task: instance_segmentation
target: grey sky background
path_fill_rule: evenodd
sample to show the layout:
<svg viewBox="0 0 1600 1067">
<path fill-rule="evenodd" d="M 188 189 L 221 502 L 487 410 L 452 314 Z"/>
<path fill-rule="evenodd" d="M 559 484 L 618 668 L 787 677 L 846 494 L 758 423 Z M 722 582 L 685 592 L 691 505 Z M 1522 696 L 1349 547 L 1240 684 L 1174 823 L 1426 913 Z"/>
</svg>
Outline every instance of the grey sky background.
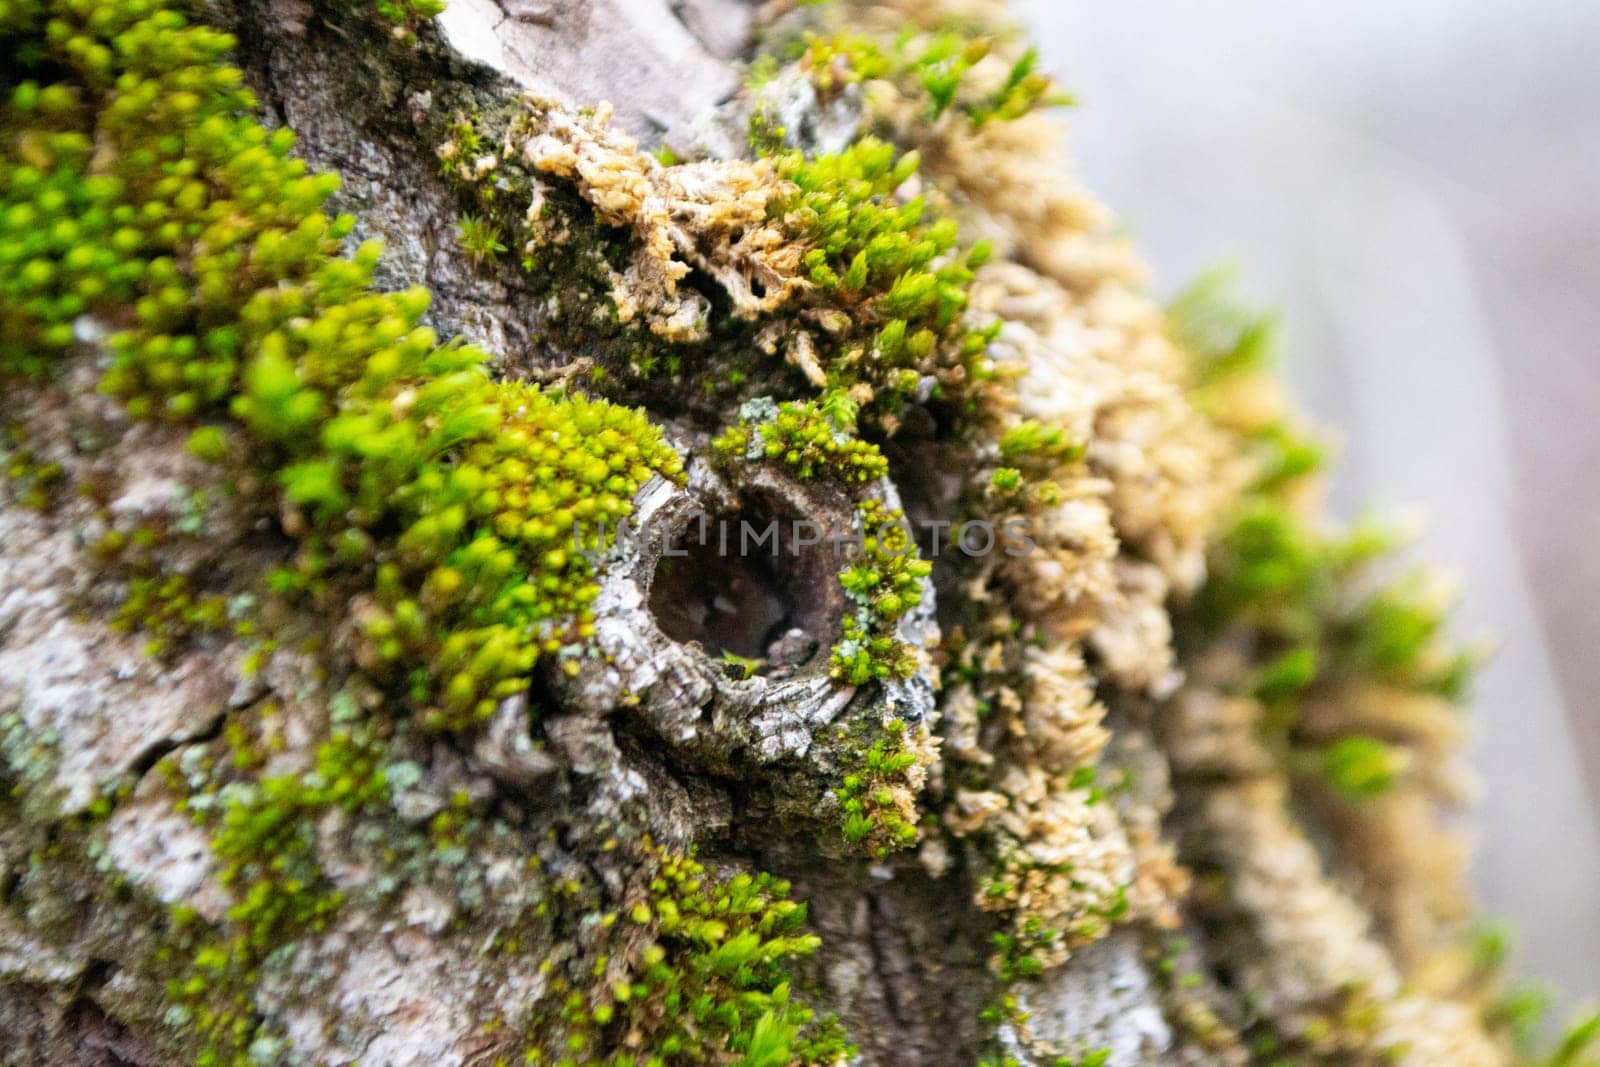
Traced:
<svg viewBox="0 0 1600 1067">
<path fill-rule="evenodd" d="M 1422 553 L 1459 573 L 1467 589 L 1458 627 L 1464 635 L 1494 634 L 1501 646 L 1478 686 L 1478 766 L 1486 784 L 1475 880 L 1487 910 L 1520 927 L 1525 974 L 1559 983 L 1577 1000 L 1600 991 L 1600 573 L 1600 4 L 1585 0 L 1352 0 L 1287 5 L 1259 0 L 1019 0 L 1049 66 L 1082 101 L 1072 118 L 1074 153 L 1091 186 L 1128 221 L 1166 294 L 1221 260 L 1238 262 L 1245 296 L 1283 311 L 1288 377 L 1302 406 L 1344 434 L 1333 504 L 1348 517 L 1370 504 L 1426 515 Z"/>
</svg>

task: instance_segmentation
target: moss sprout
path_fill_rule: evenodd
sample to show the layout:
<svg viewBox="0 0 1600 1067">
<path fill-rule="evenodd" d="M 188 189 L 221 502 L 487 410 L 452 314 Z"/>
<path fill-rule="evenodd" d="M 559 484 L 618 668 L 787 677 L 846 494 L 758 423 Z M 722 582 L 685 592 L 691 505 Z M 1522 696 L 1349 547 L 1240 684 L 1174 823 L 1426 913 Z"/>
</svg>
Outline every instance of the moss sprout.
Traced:
<svg viewBox="0 0 1600 1067">
<path fill-rule="evenodd" d="M 770 400 L 748 402 L 741 410 L 739 423 L 717 438 L 713 446 L 722 457 L 782 462 L 801 478 L 828 477 L 847 485 L 860 485 L 881 479 L 888 473 L 888 463 L 876 446 L 854 437 L 854 407 L 845 394 L 832 394 L 821 402 L 799 401 L 774 405 Z"/>
<path fill-rule="evenodd" d="M 556 1067 L 585 1065 L 679 1067 L 722 1062 L 748 1067 L 836 1064 L 852 1053 L 834 1020 L 819 1018 L 792 993 L 791 965 L 815 952 L 819 939 L 803 932 L 806 907 L 788 899 L 790 884 L 766 874 L 718 875 L 691 857 L 646 844 L 646 888 L 620 914 L 611 948 L 581 977 L 553 975 L 549 998 L 561 1001 L 552 1017 L 539 1016 L 535 1029 L 540 1038 L 529 1050 L 525 1062 Z"/>
<path fill-rule="evenodd" d="M 988 255 L 986 245 L 958 251 L 956 223 L 937 216 L 920 196 L 896 197 L 919 168 L 917 153 L 900 154 L 889 144 L 867 137 L 834 154 L 809 157 L 795 150 L 775 157 L 778 173 L 796 188 L 780 209 L 785 225 L 809 246 L 803 261 L 810 281 L 830 305 L 846 312 L 856 327 L 834 342 L 834 354 L 822 361 L 830 387 L 847 389 L 859 382 L 867 386 L 868 402 L 891 413 L 904 403 L 942 390 L 959 397 L 990 375 L 984 353 L 991 335 L 962 325 L 974 271 Z"/>
<path fill-rule="evenodd" d="M 1403 774 L 1408 760 L 1405 752 L 1377 738 L 1365 736 L 1347 736 L 1340 739 L 1326 749 L 1322 756 L 1322 769 L 1331 785 L 1343 795 L 1354 800 L 1363 800 L 1381 795 L 1392 789 L 1398 777 Z"/>
<path fill-rule="evenodd" d="M 1045 424 L 1035 419 L 1026 419 L 1019 422 L 1004 433 L 999 440 L 999 451 L 1003 461 L 1019 467 L 1039 467 L 1049 470 L 1060 464 L 1075 462 L 1083 458 L 1085 450 L 1081 443 L 1070 440 L 1063 428 Z"/>
<path fill-rule="evenodd" d="M 956 26 L 924 34 L 905 32 L 884 43 L 858 34 L 838 33 L 828 36 L 809 33 L 792 48 L 820 94 L 830 95 L 845 86 L 874 79 L 890 81 L 903 93 L 924 99 L 927 121 L 936 122 L 948 114 L 963 116 L 975 129 L 991 121 L 1013 121 L 1042 108 L 1069 105 L 1074 101 L 1049 76 L 1038 70 L 1038 51 L 1027 48 L 1008 63 L 1000 58 L 995 40 Z"/>
<path fill-rule="evenodd" d="M 360 717 L 351 698 L 341 695 L 334 699 L 335 719 L 329 738 L 318 747 L 314 766 L 307 773 L 254 777 L 262 760 L 248 731 L 234 723 L 227 732 L 231 759 L 199 769 L 198 789 L 174 769 L 179 789 L 191 794 L 182 806 L 197 822 L 211 828 L 221 884 L 234 895 L 225 928 L 214 930 L 180 921 L 179 975 L 169 982 L 168 995 L 174 1007 L 168 1016 L 191 1027 L 201 1042 L 201 1067 L 253 1063 L 255 1049 L 280 1041 L 261 1020 L 254 997 L 260 968 L 270 954 L 302 937 L 325 929 L 343 906 L 343 895 L 329 885 L 317 857 L 318 821 L 330 811 L 357 812 L 385 797 L 382 752 L 375 723 Z"/>
<path fill-rule="evenodd" d="M 415 42 L 417 28 L 445 11 L 446 0 L 373 0 L 375 12 L 382 21 L 391 27 L 392 34 L 400 41 Z"/>
<path fill-rule="evenodd" d="M 1479 657 L 1471 650 L 1451 646 L 1444 628 L 1451 601 L 1439 583 L 1423 573 L 1387 578 L 1381 566 L 1402 540 L 1392 530 L 1368 521 L 1341 532 L 1322 529 L 1306 519 L 1300 502 L 1306 482 L 1322 468 L 1323 450 L 1283 417 L 1274 415 L 1242 422 L 1235 427 L 1254 458 L 1257 477 L 1217 543 L 1207 584 L 1196 603 L 1203 622 L 1214 631 L 1243 625 L 1264 638 L 1266 656 L 1254 684 L 1255 692 L 1275 710 L 1274 723 L 1292 724 L 1295 706 L 1314 686 L 1340 684 L 1364 678 L 1456 701 L 1463 695 Z M 1192 286 L 1170 309 L 1171 330 L 1192 354 L 1202 404 L 1219 410 L 1239 385 L 1265 372 L 1277 347 L 1272 318 L 1240 308 L 1228 295 L 1228 274 L 1214 272 Z"/>
<path fill-rule="evenodd" d="M 458 243 L 463 251 L 470 259 L 480 263 L 493 259 L 507 250 L 500 233 L 493 223 L 469 214 L 463 216 L 457 224 L 456 235 Z"/>
<path fill-rule="evenodd" d="M 843 620 L 843 634 L 830 656 L 831 676 L 857 686 L 878 679 L 910 677 L 917 669 L 917 651 L 898 635 L 898 622 L 921 602 L 923 583 L 931 572 L 931 564 L 919 558 L 908 524 L 900 511 L 890 509 L 870 498 L 857 506 L 856 519 L 863 532 L 862 556 L 840 574 L 840 581 L 855 610 Z"/>
<path fill-rule="evenodd" d="M 824 97 L 835 95 L 845 87 L 888 74 L 891 66 L 888 58 L 871 38 L 856 34 L 843 32 L 827 36 L 808 32 L 799 47 L 799 65 L 808 73 L 816 91 Z M 776 58 L 769 53 L 768 61 L 776 65 Z"/>
<path fill-rule="evenodd" d="M 922 770 L 918 755 L 907 746 L 907 725 L 897 718 L 884 723 L 881 735 L 872 741 L 851 764 L 841 784 L 834 792 L 842 814 L 841 830 L 846 841 L 878 859 L 915 844 L 918 838 L 916 822 L 916 794 L 919 790 Z"/>
<path fill-rule="evenodd" d="M 12 498 L 23 506 L 36 511 L 48 511 L 54 503 L 58 492 L 65 484 L 65 472 L 59 463 L 40 461 L 28 446 L 25 432 L 19 424 L 0 431 L 0 480 L 8 484 Z"/>
<path fill-rule="evenodd" d="M 228 598 L 215 594 L 199 594 L 194 591 L 188 576 L 180 574 L 148 574 L 134 577 L 129 585 L 126 598 L 110 620 L 113 628 L 129 631 L 135 630 L 146 635 L 145 654 L 152 656 L 168 655 L 200 633 L 228 630 L 231 616 Z M 247 634 L 252 628 L 252 624 L 240 619 L 240 628 Z"/>
</svg>

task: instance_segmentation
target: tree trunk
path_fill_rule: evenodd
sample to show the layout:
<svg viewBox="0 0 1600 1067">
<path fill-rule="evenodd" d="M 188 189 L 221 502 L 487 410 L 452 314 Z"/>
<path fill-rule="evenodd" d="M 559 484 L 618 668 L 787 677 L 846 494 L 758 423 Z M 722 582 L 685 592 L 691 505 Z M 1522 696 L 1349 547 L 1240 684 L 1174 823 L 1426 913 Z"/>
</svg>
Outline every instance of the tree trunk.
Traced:
<svg viewBox="0 0 1600 1067">
<path fill-rule="evenodd" d="M 1221 314 L 1179 345 L 1107 215 L 1065 178 L 1041 88 L 989 3 L 748 4 L 735 0 L 452 0 L 437 20 L 402 3 L 212 0 L 191 16 L 230 33 L 260 124 L 296 132 L 295 157 L 343 179 L 327 210 L 354 216 L 345 251 L 381 239 L 373 290 L 429 289 L 428 328 L 487 354 L 500 426 L 543 426 L 506 383 L 536 382 L 560 413 L 580 393 L 649 415 L 643 441 L 570 416 L 547 464 L 581 453 L 603 470 L 564 505 L 541 468 L 466 520 L 514 545 L 519 522 L 573 520 L 620 482 L 630 528 L 576 552 L 561 537 L 515 559 L 509 584 L 585 569 L 576 620 L 511 673 L 456 708 L 449 682 L 496 670 L 486 644 L 453 659 L 444 636 L 408 637 L 407 610 L 442 628 L 450 581 L 476 581 L 463 539 L 433 570 L 417 562 L 431 500 L 486 447 L 485 477 L 514 479 L 506 429 L 459 431 L 418 480 L 364 512 L 364 480 L 401 450 L 387 438 L 344 463 L 338 509 L 308 487 L 308 460 L 366 395 L 328 367 L 353 345 L 374 362 L 393 307 L 293 342 L 294 378 L 333 397 L 298 438 L 262 417 L 269 349 L 241 310 L 239 372 L 195 410 L 150 370 L 130 400 L 128 331 L 212 338 L 207 284 L 238 297 L 295 291 L 260 245 L 213 278 L 199 267 L 215 231 L 174 237 L 184 310 L 158 331 L 133 295 L 93 298 L 48 345 L 10 282 L 3 322 L 48 368 L 0 350 L 8 477 L 0 494 L 0 729 L 9 789 L 0 803 L 0 1029 L 9 1063 L 710 1064 L 1512 1063 L 1487 1007 L 1494 979 L 1458 945 L 1461 858 L 1439 815 L 1461 792 L 1436 605 L 1363 592 L 1353 548 L 1317 522 L 1310 476 L 1273 452 L 1290 421 L 1258 366 L 1229 370 L 1255 326 Z M 72 122 L 98 123 L 91 172 L 131 159 L 133 143 L 103 123 L 120 86 L 44 31 L 33 4 L 0 4 L 8 93 L 26 78 L 77 85 Z M 858 535 L 901 510 L 913 523 L 1031 520 L 1031 552 L 932 550 L 930 573 L 794 532 L 797 521 Z M 931 252 L 949 315 L 891 292 L 931 258 L 880 276 L 844 230 L 888 205 L 901 213 L 880 232 Z M 847 158 L 870 133 L 921 160 L 855 201 L 784 153 Z M 36 114 L 14 104 L 4 123 L 8 206 L 24 198 Z M 430 432 L 431 371 L 417 371 L 372 416 Z M 712 551 L 718 533 L 777 521 L 781 551 Z M 337 314 L 336 284 L 320 274 L 283 331 Z M 52 0 L 41 9 L 92 43 L 99 30 L 81 4 Z M 1397 656 L 1381 642 L 1396 611 L 1427 631 Z M 227 158 L 203 159 L 199 197 L 221 202 Z M 849 210 L 835 220 L 793 198 L 818 188 Z M 491 597 L 461 616 L 461 634 L 507 608 Z M 959 67 L 954 106 L 939 106 L 938 76 Z M 1288 558 L 1306 574 L 1249 584 Z M 105 62 L 134 66 L 125 28 Z M 658 163 L 624 134 L 686 162 Z"/>
</svg>

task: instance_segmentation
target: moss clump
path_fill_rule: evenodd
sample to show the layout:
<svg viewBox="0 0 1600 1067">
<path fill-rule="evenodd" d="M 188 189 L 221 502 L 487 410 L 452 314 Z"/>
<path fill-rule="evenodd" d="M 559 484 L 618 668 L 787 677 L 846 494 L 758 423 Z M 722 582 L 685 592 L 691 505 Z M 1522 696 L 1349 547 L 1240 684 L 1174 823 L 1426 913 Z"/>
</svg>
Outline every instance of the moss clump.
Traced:
<svg viewBox="0 0 1600 1067">
<path fill-rule="evenodd" d="M 255 103 L 220 59 L 232 41 L 151 0 L 111 6 L 59 0 L 10 10 L 2 25 L 21 76 L 0 119 L 0 256 L 9 260 L 0 370 L 40 373 L 76 344 L 74 330 L 93 320 L 128 324 L 108 341 L 113 360 L 101 388 L 123 399 L 132 416 L 205 423 L 192 442 L 202 456 L 240 455 L 263 485 L 277 486 L 282 526 L 302 547 L 276 588 L 332 606 L 360 597 L 365 666 L 402 687 L 438 729 L 467 726 L 520 686 L 538 655 L 583 637 L 592 584 L 581 552 L 628 511 L 632 494 L 652 473 L 678 474 L 678 459 L 638 412 L 488 379 L 480 350 L 444 345 L 420 321 L 429 303 L 426 292 L 376 293 L 369 288 L 381 249 L 368 243 L 348 259 L 338 253 L 354 222 L 321 213 L 338 177 L 308 174 L 288 130 L 269 132 L 246 113 Z"/>
<path fill-rule="evenodd" d="M 462 116 L 449 125 L 439 152 L 442 168 L 529 269 L 584 329 L 596 382 L 619 370 L 632 379 L 668 371 L 695 387 L 681 401 L 705 408 L 707 400 L 748 394 L 751 345 L 782 356 L 804 379 L 762 371 L 762 392 L 810 388 L 848 395 L 872 430 L 895 431 L 909 407 L 929 407 L 952 419 L 969 414 L 975 390 L 993 374 L 985 354 L 999 327 L 966 321 L 973 274 L 990 256 L 989 245 L 961 245 L 957 227 L 915 190 L 919 156 L 868 136 L 836 153 L 813 155 L 785 144 L 781 131 L 758 129 L 767 118 L 759 103 L 754 110 L 755 160 L 683 161 L 651 156 L 608 127 L 605 115 L 569 111 L 552 101 L 534 100 L 523 116 Z M 708 278 L 732 300 L 731 313 L 720 313 Z M 491 248 L 500 240 L 491 233 L 470 236 L 471 245 Z M 588 203 L 575 211 L 574 191 Z"/>
<path fill-rule="evenodd" d="M 12 499 L 24 507 L 40 512 L 49 510 L 56 501 L 58 491 L 65 485 L 65 473 L 60 464 L 53 462 L 41 462 L 28 446 L 25 432 L 21 425 L 6 427 L 0 435 L 0 477 L 8 484 Z"/>
<path fill-rule="evenodd" d="M 613 529 L 630 512 L 632 495 L 655 471 L 678 476 L 680 462 L 639 412 L 580 397 L 555 396 L 528 385 L 491 385 L 473 365 L 462 382 L 478 406 L 452 412 L 476 426 L 463 432 L 449 463 L 427 458 L 426 444 L 408 484 L 396 485 L 389 499 L 403 502 L 403 533 L 379 559 L 373 587 L 375 598 L 363 614 L 367 661 L 379 674 L 396 675 L 404 665 L 426 664 L 427 678 L 411 670 L 407 688 L 431 727 L 460 727 L 489 714 L 499 700 L 521 689 L 537 656 L 590 636 L 589 605 L 596 591 L 584 553 L 598 550 L 604 529 Z M 320 460 L 311 484 L 320 491 L 361 478 L 363 426 L 351 430 L 351 452 L 342 469 Z M 372 543 L 361 528 L 335 528 L 323 543 L 331 552 Z M 299 573 L 316 581 L 323 556 L 303 554 Z M 441 384 L 435 397 L 448 409 L 463 400 Z M 395 428 L 380 410 L 374 421 L 380 433 Z M 420 405 L 436 382 L 415 391 Z"/>
<path fill-rule="evenodd" d="M 196 593 L 188 576 L 181 574 L 137 576 L 130 581 L 126 598 L 111 619 L 113 628 L 129 631 L 136 630 L 148 636 L 144 649 L 148 656 L 163 656 L 201 633 L 221 631 L 228 627 L 230 620 L 229 600 L 221 595 Z"/>
<path fill-rule="evenodd" d="M 456 228 L 457 242 L 465 254 L 477 263 L 488 261 L 507 251 L 499 231 L 494 224 L 471 214 L 461 216 Z"/>
<path fill-rule="evenodd" d="M 809 33 L 791 48 L 820 94 L 830 95 L 851 84 L 881 78 L 894 84 L 902 93 L 926 100 L 926 121 L 937 122 L 948 113 L 961 115 L 976 129 L 989 122 L 1016 120 L 1041 108 L 1068 105 L 1073 99 L 1038 69 L 1038 52 L 1031 48 L 1018 55 L 1001 74 L 982 77 L 972 75 L 975 67 L 992 58 L 997 67 L 993 39 L 948 28 L 928 34 L 903 33 L 887 45 L 857 34 L 843 33 L 826 36 Z"/>
<path fill-rule="evenodd" d="M 880 859 L 895 851 L 914 845 L 919 837 L 915 822 L 917 783 L 912 771 L 918 767 L 918 756 L 906 747 L 906 724 L 898 718 L 884 723 L 883 734 L 861 752 L 835 792 L 842 814 L 841 830 L 846 840 Z"/>
<path fill-rule="evenodd" d="M 340 693 L 332 702 L 334 721 L 327 739 L 318 747 L 314 766 L 304 773 L 256 777 L 261 761 L 258 743 L 238 724 L 229 727 L 230 759 L 219 763 L 206 759 L 168 768 L 175 787 L 189 796 L 179 807 L 212 831 L 220 883 L 234 895 L 225 927 L 214 931 L 198 926 L 193 915 L 180 908 L 175 917 L 182 938 L 166 954 L 178 964 L 179 975 L 168 984 L 173 1020 L 191 1027 L 201 1042 L 201 1067 L 254 1063 L 261 1048 L 281 1048 L 281 1042 L 260 1019 L 254 997 L 261 967 L 273 951 L 327 927 L 344 903 L 342 894 L 329 885 L 317 857 L 318 823 L 330 811 L 359 812 L 386 796 L 379 723 L 362 716 L 352 698 Z"/>
<path fill-rule="evenodd" d="M 1024 419 L 1005 432 L 997 443 L 1003 461 L 1023 469 L 1033 468 L 1052 469 L 1062 464 L 1076 462 L 1086 454 L 1083 445 L 1068 438 L 1063 428 L 1045 424 L 1035 419 Z"/>
<path fill-rule="evenodd" d="M 801 69 L 807 72 L 817 93 L 825 98 L 833 96 L 847 86 L 884 76 L 892 69 L 889 59 L 873 40 L 859 34 L 841 32 L 826 36 L 807 31 L 802 41 L 793 46 Z M 771 68 L 775 68 L 778 62 L 776 55 L 768 53 L 763 56 Z M 757 81 L 752 88 L 760 88 L 760 72 L 752 69 Z M 775 70 L 767 69 L 768 81 Z"/>
<path fill-rule="evenodd" d="M 537 656 L 584 637 L 593 586 L 584 554 L 627 513 L 633 493 L 652 474 L 679 475 L 679 460 L 638 411 L 488 378 L 482 351 L 439 343 L 421 323 L 428 294 L 373 292 L 377 245 L 340 255 L 353 221 L 320 210 L 339 182 L 291 158 L 292 133 L 267 131 L 248 113 L 255 103 L 221 58 L 232 42 L 155 0 L 0 5 L 0 50 L 8 59 L 0 117 L 0 373 L 48 377 L 66 358 L 103 339 L 110 363 L 100 385 L 134 416 L 190 426 L 189 451 L 255 487 L 298 552 L 273 578 L 273 590 L 340 619 L 354 600 L 362 665 L 438 729 L 465 728 L 526 682 Z M 218 931 L 179 910 L 180 933 L 168 950 L 174 1023 L 198 1034 L 205 1064 L 246 1063 L 284 1050 L 258 1019 L 253 991 L 268 956 L 330 922 L 343 902 L 317 864 L 318 823 L 328 811 L 365 809 L 382 791 L 381 735 L 389 721 L 339 699 L 330 735 L 307 771 L 260 778 L 260 749 L 237 722 L 230 725 L 231 759 L 177 773 L 185 809 L 211 830 L 222 883 L 237 900 Z M 154 628 L 152 651 L 227 620 L 229 604 L 172 575 L 136 573 L 119 621 Z M 120 563 L 129 545 L 153 552 L 161 533 L 113 531 L 97 549 L 102 563 Z"/>
<path fill-rule="evenodd" d="M 1262 655 L 1252 690 L 1271 709 L 1273 726 L 1290 728 L 1300 700 L 1316 687 L 1366 679 L 1455 701 L 1462 697 L 1477 660 L 1475 653 L 1450 646 L 1444 632 L 1449 600 L 1424 574 L 1384 580 L 1379 566 L 1400 540 L 1383 527 L 1363 522 L 1342 533 L 1314 526 L 1301 507 L 1307 482 L 1326 461 L 1321 449 L 1277 410 L 1252 412 L 1250 404 L 1233 404 L 1239 384 L 1265 372 L 1277 348 L 1272 318 L 1240 308 L 1227 297 L 1227 274 L 1212 274 L 1198 282 L 1170 308 L 1171 331 L 1193 356 L 1199 404 L 1235 430 L 1255 460 L 1257 476 L 1212 552 L 1208 581 L 1194 605 L 1203 628 L 1215 634 L 1234 626 L 1253 631 Z"/>
<path fill-rule="evenodd" d="M 374 0 L 374 9 L 379 18 L 390 26 L 395 37 L 403 41 L 414 42 L 418 27 L 445 11 L 446 0 Z"/>
<path fill-rule="evenodd" d="M 1095 902 L 1084 905 L 1064 927 L 1055 926 L 1036 916 L 1017 913 L 1006 931 L 997 931 L 991 936 L 994 952 L 990 960 L 992 969 L 1005 983 L 1039 978 L 1047 967 L 1058 964 L 1064 946 L 1090 943 L 1127 918 L 1130 906 L 1127 886 L 1118 886 Z M 1014 859 L 1004 864 L 984 885 L 984 895 L 999 900 L 1015 899 L 1024 883 L 1040 884 L 1051 876 L 1061 873 L 1059 869 L 1027 859 Z"/>
<path fill-rule="evenodd" d="M 552 975 L 551 995 L 562 1001 L 554 1017 L 536 1017 L 534 1028 L 540 1039 L 527 1053 L 526 1062 L 556 1067 L 605 1064 L 609 1067 L 692 1067 L 713 1062 L 751 1067 L 837 1064 L 853 1053 L 833 1020 L 820 1018 L 792 996 L 790 966 L 817 950 L 819 939 L 803 932 L 806 907 L 788 899 L 789 883 L 763 873 L 720 878 L 694 859 L 646 844 L 647 887 L 622 913 L 600 916 L 602 924 L 615 928 L 610 948 L 579 975 Z"/>
<path fill-rule="evenodd" d="M 1048 425 L 1034 419 L 1024 419 L 999 436 L 997 446 L 1001 465 L 990 470 L 979 491 L 968 495 L 973 511 L 999 523 L 1009 516 L 1021 517 L 1035 515 L 1059 502 L 1061 494 L 1060 478 L 1075 472 L 1065 469 L 1081 462 L 1085 455 L 1085 446 L 1070 439 L 1062 428 Z"/>
<path fill-rule="evenodd" d="M 878 680 L 910 677 L 918 667 L 917 651 L 898 635 L 898 622 L 921 602 L 924 581 L 931 572 L 931 564 L 921 559 L 905 515 L 869 497 L 856 503 L 854 520 L 860 531 L 859 552 L 838 576 L 853 610 L 842 620 L 842 636 L 830 655 L 830 676 L 855 686 Z M 802 478 L 824 477 L 853 488 L 886 476 L 888 463 L 877 446 L 853 437 L 855 406 L 843 392 L 833 391 L 820 400 L 776 403 L 765 397 L 742 406 L 739 422 L 715 440 L 713 448 L 725 460 L 782 462 Z"/>
<path fill-rule="evenodd" d="M 1259 494 L 1232 520 L 1214 555 L 1211 578 L 1196 604 L 1209 627 L 1248 626 L 1264 637 L 1266 657 L 1255 684 L 1255 693 L 1274 707 L 1287 710 L 1317 682 L 1364 677 L 1454 700 L 1462 695 L 1477 659 L 1471 652 L 1450 647 L 1444 634 L 1449 600 L 1419 575 L 1384 584 L 1374 582 L 1373 571 L 1397 540 L 1382 528 L 1361 525 L 1341 537 L 1313 530 L 1286 501 Z"/>
<path fill-rule="evenodd" d="M 849 390 L 870 410 L 891 418 L 908 402 L 924 402 L 937 394 L 956 403 L 991 372 L 984 354 L 992 334 L 962 324 L 974 272 L 990 255 L 987 244 L 959 250 L 956 222 L 938 217 L 920 195 L 899 199 L 896 194 L 915 174 L 920 161 L 916 153 L 898 154 L 892 145 L 867 137 L 837 153 L 810 157 L 795 149 L 774 157 L 778 174 L 796 188 L 778 210 L 787 228 L 808 247 L 802 262 L 820 303 L 845 315 L 849 327 L 830 342 L 832 350 L 819 360 L 828 387 Z"/>
<path fill-rule="evenodd" d="M 857 506 L 856 519 L 863 531 L 862 558 L 841 572 L 840 581 L 855 610 L 842 621 L 843 634 L 830 656 L 830 675 L 855 686 L 877 679 L 910 677 L 917 669 L 917 652 L 897 634 L 899 621 L 921 602 L 924 581 L 931 572 L 931 564 L 919 558 L 910 529 L 901 511 L 888 509 L 879 501 L 868 499 Z"/>
<path fill-rule="evenodd" d="M 144 654 L 164 658 L 189 647 L 192 642 L 208 634 L 227 634 L 254 642 L 259 653 L 267 648 L 259 640 L 258 597 L 248 592 L 229 595 L 205 588 L 204 569 L 178 572 L 162 568 L 162 554 L 184 547 L 192 548 L 205 536 L 210 494 L 202 490 L 181 493 L 176 513 L 146 519 L 131 528 L 119 528 L 113 512 L 102 507 L 96 516 L 108 529 L 88 547 L 88 554 L 106 580 L 125 582 L 120 603 L 107 621 L 114 630 L 145 635 Z M 90 479 L 80 489 L 93 500 L 100 487 Z"/>
<path fill-rule="evenodd" d="M 1361 800 L 1381 795 L 1391 789 L 1406 767 L 1407 754 L 1400 748 L 1370 736 L 1355 735 L 1340 738 L 1321 753 L 1322 770 L 1331 785 L 1343 795 L 1351 800 Z"/>
<path fill-rule="evenodd" d="M 847 485 L 861 485 L 886 477 L 889 465 L 877 447 L 853 436 L 855 425 L 854 406 L 845 395 L 834 393 L 820 401 L 795 401 L 775 405 L 769 400 L 752 401 L 740 408 L 740 421 L 717 438 L 713 447 L 724 458 L 780 461 L 802 479 L 825 477 Z"/>
</svg>

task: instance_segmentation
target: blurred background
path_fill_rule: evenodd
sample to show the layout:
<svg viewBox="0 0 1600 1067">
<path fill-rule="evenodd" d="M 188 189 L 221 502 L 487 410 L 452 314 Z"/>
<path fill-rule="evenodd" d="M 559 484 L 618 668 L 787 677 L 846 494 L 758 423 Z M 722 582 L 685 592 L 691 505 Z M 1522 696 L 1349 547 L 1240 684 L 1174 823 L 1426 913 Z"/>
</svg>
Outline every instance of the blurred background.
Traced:
<svg viewBox="0 0 1600 1067">
<path fill-rule="evenodd" d="M 1414 508 L 1427 519 L 1419 553 L 1459 573 L 1466 587 L 1457 632 L 1497 637 L 1500 650 L 1477 684 L 1478 766 L 1487 790 L 1478 820 L 1476 883 L 1487 911 L 1521 930 L 1521 973 L 1560 984 L 1574 1000 L 1600 993 L 1600 441 L 1600 4 L 1587 0 L 1362 0 L 1294 5 L 1264 0 L 1019 0 L 1049 67 L 1082 103 L 1071 117 L 1078 169 L 1133 230 L 1165 296 L 1222 260 L 1239 264 L 1242 296 L 1283 313 L 1285 371 L 1303 409 L 1343 432 L 1333 505 L 1341 515 Z"/>
</svg>

